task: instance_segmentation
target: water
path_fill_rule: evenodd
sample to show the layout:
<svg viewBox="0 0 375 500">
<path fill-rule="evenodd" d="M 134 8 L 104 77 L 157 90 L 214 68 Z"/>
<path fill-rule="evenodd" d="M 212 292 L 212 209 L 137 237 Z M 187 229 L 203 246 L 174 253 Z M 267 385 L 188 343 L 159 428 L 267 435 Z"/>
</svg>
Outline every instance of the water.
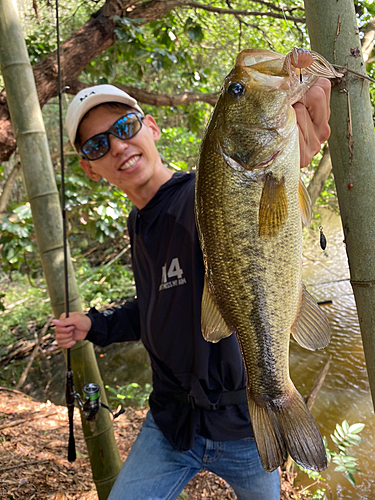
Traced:
<svg viewBox="0 0 375 500">
<path fill-rule="evenodd" d="M 321 251 L 319 244 L 319 230 L 310 231 L 304 242 L 303 263 L 303 280 L 309 291 L 318 301 L 332 300 L 331 304 L 322 306 L 329 320 L 332 330 L 332 340 L 328 347 L 321 351 L 311 352 L 300 347 L 292 339 L 290 359 L 291 376 L 301 394 L 306 397 L 310 392 L 318 373 L 331 355 L 332 360 L 329 372 L 314 404 L 312 411 L 323 436 L 327 437 L 331 449 L 336 449 L 330 438 L 337 423 L 341 423 L 345 418 L 350 424 L 361 422 L 367 425 L 361 434 L 364 442 L 350 451 L 359 459 L 358 464 L 361 472 L 355 475 L 357 484 L 355 489 L 342 474 L 334 471 L 336 464 L 331 464 L 322 474 L 329 482 L 333 500 L 375 500 L 375 421 L 354 299 L 349 281 L 349 274 L 340 218 L 328 211 L 323 216 L 324 231 L 328 241 L 326 252 Z M 151 381 L 151 372 L 147 353 L 140 343 L 127 343 L 113 345 L 103 349 L 96 348 L 99 366 L 105 384 L 115 387 L 137 382 L 141 385 Z M 39 369 L 34 369 L 29 380 L 32 386 L 31 394 L 42 399 L 49 399 L 58 404 L 64 404 L 63 381 L 64 363 L 62 357 L 53 356 L 53 366 L 44 371 L 54 378 L 47 389 L 41 383 L 42 376 Z M 304 487 L 312 483 L 301 472 L 297 479 Z"/>
<path fill-rule="evenodd" d="M 332 300 L 332 303 L 322 307 L 329 320 L 332 331 L 332 341 L 323 351 L 311 352 L 305 350 L 292 341 L 290 361 L 291 375 L 302 395 L 308 395 L 319 371 L 331 355 L 332 360 L 328 374 L 313 407 L 312 412 L 323 436 L 327 437 L 330 449 L 337 451 L 330 437 L 337 423 L 341 424 L 344 419 L 350 424 L 361 422 L 366 425 L 361 434 L 364 441 L 358 447 L 354 447 L 349 451 L 358 458 L 358 464 L 361 472 L 355 475 L 357 487 L 352 487 L 342 473 L 334 472 L 335 464 L 331 464 L 321 475 L 329 481 L 333 499 L 342 500 L 369 500 L 375 498 L 375 484 L 373 472 L 375 468 L 375 421 L 366 368 L 363 349 L 354 298 L 349 280 L 349 272 L 340 217 L 328 212 L 323 215 L 324 230 L 328 243 L 325 253 L 319 247 L 319 231 L 311 232 L 304 242 L 303 263 L 303 280 L 309 291 L 318 301 Z M 305 487 L 312 482 L 308 479 L 303 479 L 300 473 L 299 479 Z"/>
</svg>

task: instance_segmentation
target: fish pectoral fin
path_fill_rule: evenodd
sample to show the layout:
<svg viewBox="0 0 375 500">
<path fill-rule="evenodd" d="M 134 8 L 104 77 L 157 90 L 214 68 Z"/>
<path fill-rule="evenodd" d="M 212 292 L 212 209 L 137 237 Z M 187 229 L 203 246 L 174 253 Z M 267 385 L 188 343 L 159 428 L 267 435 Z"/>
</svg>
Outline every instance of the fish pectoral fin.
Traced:
<svg viewBox="0 0 375 500">
<path fill-rule="evenodd" d="M 313 417 L 307 407 L 302 397 L 292 383 L 288 393 L 275 400 L 269 399 L 263 402 L 255 402 L 248 393 L 248 402 L 251 422 L 261 462 L 264 469 L 270 473 L 285 462 L 289 453 L 295 462 L 305 468 L 317 471 L 321 471 L 327 468 L 327 460 L 324 445 L 319 430 Z"/>
<path fill-rule="evenodd" d="M 326 317 L 312 296 L 307 291 L 302 282 L 300 310 L 297 315 L 296 320 L 291 329 L 292 334 L 295 340 L 303 347 L 310 350 L 316 350 L 326 347 L 330 341 L 331 333 L 330 326 Z"/>
<path fill-rule="evenodd" d="M 215 301 L 210 292 L 205 278 L 204 288 L 202 297 L 201 314 L 201 324 L 202 334 L 205 340 L 211 342 L 217 342 L 224 338 L 228 337 L 233 333 L 228 327 L 223 318 Z"/>
<path fill-rule="evenodd" d="M 299 184 L 298 195 L 302 222 L 305 226 L 309 227 L 311 223 L 312 217 L 312 209 L 310 197 L 305 185 L 300 177 Z"/>
<path fill-rule="evenodd" d="M 276 236 L 287 220 L 288 216 L 288 204 L 285 185 L 285 178 L 283 177 L 278 181 L 271 172 L 266 177 L 261 197 L 259 209 L 259 236 L 262 238 L 272 238 Z"/>
</svg>

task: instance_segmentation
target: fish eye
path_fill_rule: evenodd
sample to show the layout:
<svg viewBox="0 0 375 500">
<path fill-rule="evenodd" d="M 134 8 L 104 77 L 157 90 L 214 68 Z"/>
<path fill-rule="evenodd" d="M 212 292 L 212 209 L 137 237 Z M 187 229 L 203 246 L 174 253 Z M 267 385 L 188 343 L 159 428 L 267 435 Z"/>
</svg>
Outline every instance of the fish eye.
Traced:
<svg viewBox="0 0 375 500">
<path fill-rule="evenodd" d="M 241 97 L 244 93 L 245 91 L 245 87 L 242 83 L 238 82 L 232 82 L 234 83 L 230 83 L 227 90 L 231 97 L 233 97 L 237 99 Z"/>
</svg>

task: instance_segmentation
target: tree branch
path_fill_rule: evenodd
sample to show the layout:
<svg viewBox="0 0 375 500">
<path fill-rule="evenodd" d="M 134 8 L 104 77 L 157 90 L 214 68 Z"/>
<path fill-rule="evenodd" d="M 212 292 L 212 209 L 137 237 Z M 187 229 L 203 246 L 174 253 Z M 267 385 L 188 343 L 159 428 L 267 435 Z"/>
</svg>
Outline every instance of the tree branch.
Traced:
<svg viewBox="0 0 375 500">
<path fill-rule="evenodd" d="M 327 143 L 324 148 L 322 157 L 313 177 L 310 182 L 307 190 L 310 196 L 312 207 L 320 195 L 327 179 L 332 169 L 332 165 L 331 160 L 328 143 Z"/>
<path fill-rule="evenodd" d="M 39 334 L 33 350 L 27 365 L 24 370 L 15 388 L 17 390 L 21 389 L 25 381 L 32 364 L 35 358 L 40 347 L 40 344 L 43 337 L 46 333 L 47 332 L 53 318 L 51 314 L 47 321 L 41 330 Z"/>
<path fill-rule="evenodd" d="M 362 51 L 363 59 L 365 63 L 369 63 L 371 54 L 372 53 L 374 49 L 375 27 L 375 18 L 373 18 L 366 26 L 365 28 L 364 35 L 361 46 L 362 46 Z"/>
<path fill-rule="evenodd" d="M 146 104 L 158 107 L 163 106 L 171 106 L 186 105 L 198 102 L 205 102 L 213 106 L 215 105 L 218 95 L 217 93 L 203 93 L 185 92 L 181 94 L 172 95 L 170 94 L 157 94 L 145 91 L 137 88 L 124 85 L 115 85 L 119 88 L 130 94 L 133 97 L 140 103 Z M 71 83 L 68 89 L 66 89 L 66 93 L 74 95 L 81 90 L 92 85 L 90 84 L 85 84 L 77 80 Z"/>
<path fill-rule="evenodd" d="M 27 467 L 31 466 L 32 465 L 38 465 L 46 463 L 48 463 L 52 460 L 48 459 L 44 459 L 46 460 L 41 460 L 30 462 L 28 462 L 12 466 L 6 467 L 0 469 L 0 472 L 6 471 L 18 468 Z M 17 483 L 14 484 L 18 484 L 18 481 Z"/>
<path fill-rule="evenodd" d="M 331 362 L 332 356 L 330 356 L 326 363 L 319 373 L 315 381 L 312 389 L 309 396 L 305 399 L 306 405 L 311 412 L 312 407 L 319 392 L 323 384 L 329 369 Z M 290 455 L 289 455 L 285 463 L 281 468 L 289 473 L 290 473 L 293 464 L 293 460 Z"/>
<path fill-rule="evenodd" d="M 190 7 L 197 8 L 211 12 L 222 14 L 253 16 L 270 17 L 274 18 L 285 19 L 295 22 L 304 23 L 306 22 L 305 18 L 300 18 L 288 15 L 275 13 L 271 12 L 261 11 L 239 10 L 227 9 L 216 7 L 209 5 L 205 5 L 198 2 L 190 1 L 186 2 L 180 1 L 176 4 L 181 7 Z"/>
<path fill-rule="evenodd" d="M 0 218 L 6 211 L 7 207 L 11 194 L 14 184 L 20 172 L 22 167 L 20 161 L 14 165 L 12 170 L 8 176 L 6 181 L 2 192 L 0 198 Z"/>
<path fill-rule="evenodd" d="M 291 12 L 297 10 L 305 11 L 303 10 L 305 10 L 303 6 L 297 7 L 280 7 L 277 5 L 267 1 L 257 0 L 256 1 L 256 3 L 267 6 L 268 8 L 281 12 Z"/>
</svg>

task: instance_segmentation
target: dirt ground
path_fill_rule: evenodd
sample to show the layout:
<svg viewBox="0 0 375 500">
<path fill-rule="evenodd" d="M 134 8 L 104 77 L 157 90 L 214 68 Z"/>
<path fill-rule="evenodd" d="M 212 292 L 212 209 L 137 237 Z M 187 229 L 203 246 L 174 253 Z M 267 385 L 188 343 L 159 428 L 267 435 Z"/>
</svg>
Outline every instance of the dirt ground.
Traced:
<svg viewBox="0 0 375 500">
<path fill-rule="evenodd" d="M 79 410 L 75 409 L 75 436 L 78 459 L 72 464 L 67 461 L 68 424 L 66 408 L 49 403 L 41 403 L 18 391 L 0 387 L 0 499 L 15 500 L 98 500 L 91 474 L 89 461 L 80 423 Z M 230 486 L 223 480 L 211 473 L 201 472 L 190 481 L 180 498 L 184 500 L 232 500 L 237 498 Z M 114 421 L 114 429 L 122 460 L 125 459 L 134 441 L 147 412 L 148 408 L 134 409 L 129 407 L 124 415 Z M 293 490 L 292 484 L 284 477 L 282 483 L 281 500 L 295 500 L 299 497 Z"/>
</svg>

